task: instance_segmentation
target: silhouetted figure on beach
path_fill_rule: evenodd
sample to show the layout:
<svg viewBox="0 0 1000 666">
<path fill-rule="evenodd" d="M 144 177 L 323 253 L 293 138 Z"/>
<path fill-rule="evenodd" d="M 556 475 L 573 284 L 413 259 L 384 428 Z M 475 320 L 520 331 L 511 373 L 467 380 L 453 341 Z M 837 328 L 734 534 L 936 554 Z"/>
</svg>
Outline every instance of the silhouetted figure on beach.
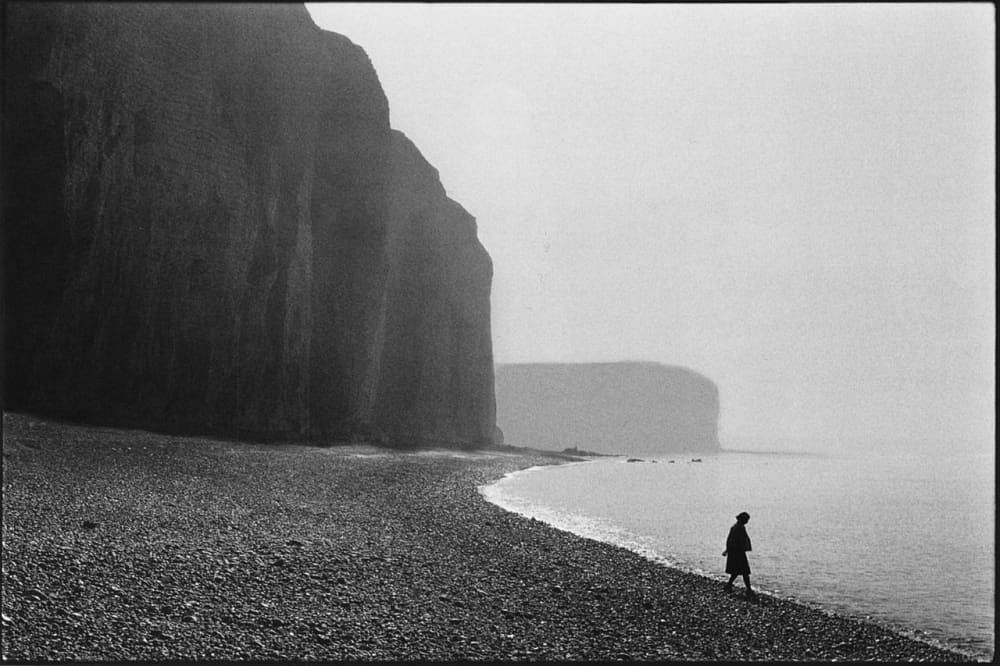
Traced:
<svg viewBox="0 0 1000 666">
<path fill-rule="evenodd" d="M 738 575 L 742 576 L 746 590 L 746 597 L 751 600 L 756 599 L 756 595 L 752 589 L 749 578 L 750 570 L 748 559 L 746 553 L 752 550 L 751 543 L 745 527 L 750 518 L 749 513 L 742 512 L 736 516 L 737 522 L 730 529 L 726 544 L 726 549 L 722 555 L 727 557 L 725 572 L 731 575 L 724 588 L 728 592 L 732 591 L 734 581 Z"/>
</svg>

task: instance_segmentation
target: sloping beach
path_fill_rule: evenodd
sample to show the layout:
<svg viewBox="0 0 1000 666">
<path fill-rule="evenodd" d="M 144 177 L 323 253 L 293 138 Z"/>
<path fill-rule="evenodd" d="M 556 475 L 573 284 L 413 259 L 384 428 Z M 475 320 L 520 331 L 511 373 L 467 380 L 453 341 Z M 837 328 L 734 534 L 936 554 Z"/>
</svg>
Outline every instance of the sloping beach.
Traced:
<svg viewBox="0 0 1000 666">
<path fill-rule="evenodd" d="M 357 445 L 330 448 L 250 444 L 62 424 L 17 414 L 4 415 L 3 502 L 3 658 L 7 660 L 422 659 L 913 660 L 962 661 L 968 658 L 882 629 L 765 595 L 757 605 L 726 595 L 714 581 L 659 565 L 621 548 L 584 539 L 507 512 L 483 500 L 476 488 L 517 469 L 567 460 L 557 455 L 501 450 L 470 453 L 441 450 L 402 452 Z"/>
</svg>

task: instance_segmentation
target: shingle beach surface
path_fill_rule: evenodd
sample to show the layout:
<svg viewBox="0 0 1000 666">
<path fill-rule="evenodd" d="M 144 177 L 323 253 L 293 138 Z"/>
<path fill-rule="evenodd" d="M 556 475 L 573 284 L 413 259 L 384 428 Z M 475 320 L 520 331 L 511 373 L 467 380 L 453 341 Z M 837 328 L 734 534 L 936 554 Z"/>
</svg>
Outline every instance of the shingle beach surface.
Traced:
<svg viewBox="0 0 1000 666">
<path fill-rule="evenodd" d="M 65 424 L 9 413 L 4 418 L 3 501 L 3 658 L 9 661 L 66 660 L 268 660 L 415 659 L 907 660 L 968 661 L 967 657 L 910 639 L 875 625 L 841 617 L 762 594 L 757 604 L 724 593 L 719 582 L 663 566 L 619 547 L 584 539 L 505 511 L 483 499 L 476 488 L 514 470 L 565 460 L 532 452 L 428 450 L 410 453 L 359 445 L 332 447 L 251 444 Z"/>
</svg>

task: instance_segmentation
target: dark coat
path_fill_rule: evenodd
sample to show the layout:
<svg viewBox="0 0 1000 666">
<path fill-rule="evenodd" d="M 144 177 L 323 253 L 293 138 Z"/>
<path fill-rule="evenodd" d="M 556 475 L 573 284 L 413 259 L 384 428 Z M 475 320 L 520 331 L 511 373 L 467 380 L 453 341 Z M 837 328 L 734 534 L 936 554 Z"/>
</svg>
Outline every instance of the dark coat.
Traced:
<svg viewBox="0 0 1000 666">
<path fill-rule="evenodd" d="M 727 574 L 734 574 L 739 575 L 746 574 L 750 574 L 750 569 L 747 557 L 745 552 L 752 550 L 750 539 L 745 529 L 745 525 L 738 522 L 730 529 L 726 544 L 727 558 L 725 570 Z"/>
</svg>

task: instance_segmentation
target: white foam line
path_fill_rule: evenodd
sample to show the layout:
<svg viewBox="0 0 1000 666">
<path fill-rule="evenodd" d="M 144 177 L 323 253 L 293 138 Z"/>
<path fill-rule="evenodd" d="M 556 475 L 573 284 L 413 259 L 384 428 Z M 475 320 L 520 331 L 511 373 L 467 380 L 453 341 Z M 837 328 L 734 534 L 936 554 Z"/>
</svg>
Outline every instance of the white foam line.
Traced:
<svg viewBox="0 0 1000 666">
<path fill-rule="evenodd" d="M 539 465 L 509 473 L 495 483 L 479 486 L 477 489 L 486 500 L 511 513 L 538 520 L 554 528 L 596 541 L 618 546 L 625 548 L 655 562 L 677 568 L 678 566 L 645 544 L 633 534 L 627 532 L 608 522 L 577 514 L 551 509 L 504 494 L 502 485 L 506 480 L 547 469 L 554 469 L 553 465 Z M 577 462 L 567 463 L 558 467 L 596 463 L 601 461 L 586 460 Z"/>
<path fill-rule="evenodd" d="M 504 496 L 501 484 L 508 479 L 548 469 L 554 469 L 553 465 L 538 465 L 509 473 L 494 483 L 478 486 L 477 490 L 486 500 L 507 511 L 528 518 L 533 518 L 554 528 L 577 536 L 627 549 L 657 564 L 719 582 L 727 580 L 726 575 L 707 571 L 697 567 L 683 565 L 669 559 L 642 543 L 641 539 L 609 523 L 584 516 L 546 508 L 525 500 L 519 500 L 510 496 Z M 792 602 L 832 616 L 843 617 L 876 625 L 919 642 L 960 653 L 976 661 L 990 661 L 968 650 L 918 634 L 912 629 L 874 620 L 869 617 L 836 611 L 786 593 L 763 588 L 758 584 L 754 587 L 757 593 Z M 565 464 L 574 465 L 601 462 L 588 460 Z"/>
</svg>

